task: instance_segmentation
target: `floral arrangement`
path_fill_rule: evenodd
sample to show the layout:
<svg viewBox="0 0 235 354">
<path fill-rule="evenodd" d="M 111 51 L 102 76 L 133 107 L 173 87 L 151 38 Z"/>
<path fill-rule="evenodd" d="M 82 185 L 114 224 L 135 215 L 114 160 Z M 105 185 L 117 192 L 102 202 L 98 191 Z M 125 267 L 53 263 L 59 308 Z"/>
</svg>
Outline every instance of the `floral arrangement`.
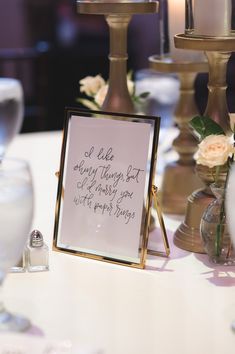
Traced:
<svg viewBox="0 0 235 354">
<path fill-rule="evenodd" d="M 216 257 L 220 257 L 222 250 L 222 245 L 224 234 L 224 221 L 226 220 L 225 205 L 225 192 L 227 185 L 229 173 L 231 165 L 234 161 L 235 147 L 234 149 L 235 141 L 235 134 L 231 137 L 227 136 L 221 126 L 208 117 L 197 116 L 192 119 L 189 124 L 192 129 L 194 134 L 199 138 L 198 150 L 195 156 L 196 163 L 208 167 L 214 177 L 214 187 L 224 187 L 218 221 L 216 225 L 215 234 L 214 252 Z M 225 181 L 221 182 L 220 173 L 221 169 L 225 174 Z M 230 241 L 229 251 L 228 249 L 227 257 L 229 257 L 232 251 L 232 246 Z"/>
<path fill-rule="evenodd" d="M 108 91 L 108 81 L 106 82 L 100 74 L 95 76 L 88 76 L 79 81 L 80 87 L 80 92 L 85 94 L 89 98 L 77 98 L 77 102 L 92 110 L 100 110 L 105 98 Z M 129 72 L 127 76 L 127 84 L 128 90 L 134 104 L 137 103 L 141 104 L 146 99 L 150 92 L 144 92 L 136 96 L 136 90 L 134 81 L 132 79 L 132 72 Z"/>
<path fill-rule="evenodd" d="M 195 156 L 196 163 L 206 166 L 210 168 L 216 168 L 216 175 L 217 177 L 222 166 L 227 166 L 228 170 L 229 170 L 231 164 L 234 160 L 235 147 L 234 147 L 235 135 L 232 140 L 231 137 L 227 136 L 221 126 L 211 119 L 212 118 L 201 116 L 196 116 L 189 123 L 192 129 L 194 134 L 199 140 L 198 150 Z M 215 182 L 217 182 L 217 178 L 215 178 Z"/>
</svg>

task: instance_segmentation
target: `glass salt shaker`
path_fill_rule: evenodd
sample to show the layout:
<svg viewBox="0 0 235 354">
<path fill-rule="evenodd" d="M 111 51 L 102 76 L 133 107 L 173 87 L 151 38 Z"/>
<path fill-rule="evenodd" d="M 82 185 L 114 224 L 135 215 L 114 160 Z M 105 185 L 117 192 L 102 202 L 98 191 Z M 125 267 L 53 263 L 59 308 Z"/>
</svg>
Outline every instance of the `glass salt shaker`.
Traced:
<svg viewBox="0 0 235 354">
<path fill-rule="evenodd" d="M 29 272 L 31 272 L 44 271 L 49 270 L 49 251 L 48 246 L 44 243 L 43 236 L 41 232 L 37 230 L 34 230 L 30 235 L 29 243 L 26 247 L 26 256 L 27 268 Z"/>
</svg>

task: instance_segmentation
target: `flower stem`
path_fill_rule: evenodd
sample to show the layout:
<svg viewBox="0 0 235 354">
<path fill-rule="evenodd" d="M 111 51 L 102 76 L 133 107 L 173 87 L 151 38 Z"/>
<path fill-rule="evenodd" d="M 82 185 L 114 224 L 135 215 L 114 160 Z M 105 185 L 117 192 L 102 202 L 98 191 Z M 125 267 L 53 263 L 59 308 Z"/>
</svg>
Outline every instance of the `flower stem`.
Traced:
<svg viewBox="0 0 235 354">
<path fill-rule="evenodd" d="M 219 165 L 217 166 L 216 167 L 215 182 L 217 184 L 219 179 L 220 167 L 222 166 Z"/>
<path fill-rule="evenodd" d="M 229 174 L 229 168 L 228 170 L 225 181 L 224 188 L 224 192 L 222 197 L 222 201 L 220 211 L 219 220 L 219 224 L 217 224 L 216 230 L 215 249 L 215 253 L 218 258 L 220 256 L 223 242 L 224 231 L 225 229 L 224 225 L 225 213 L 225 193 L 227 186 Z M 221 166 L 217 166 L 216 171 L 216 179 L 218 179 L 219 167 Z M 230 253 L 229 250 L 228 253 Z"/>
<path fill-rule="evenodd" d="M 228 250 L 226 255 L 226 259 L 229 259 L 230 258 L 233 247 L 232 244 L 231 240 L 230 238 L 229 243 Z"/>
<path fill-rule="evenodd" d="M 223 214 L 224 213 L 220 212 L 220 222 L 221 223 L 217 224 L 216 231 L 215 248 L 215 253 L 217 257 L 219 257 L 221 253 L 222 243 L 222 238 L 224 231 L 224 225 L 222 225 L 221 216 L 222 213 L 222 217 L 223 219 Z M 222 210 L 222 207 L 221 208 Z"/>
</svg>

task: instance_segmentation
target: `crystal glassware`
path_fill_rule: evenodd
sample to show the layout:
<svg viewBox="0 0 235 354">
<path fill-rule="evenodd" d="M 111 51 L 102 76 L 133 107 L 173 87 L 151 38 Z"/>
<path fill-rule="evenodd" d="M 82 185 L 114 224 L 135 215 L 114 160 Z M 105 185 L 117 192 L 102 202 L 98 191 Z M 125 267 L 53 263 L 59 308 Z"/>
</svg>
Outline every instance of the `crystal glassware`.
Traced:
<svg viewBox="0 0 235 354">
<path fill-rule="evenodd" d="M 18 80 L 9 78 L 0 78 L 0 160 L 2 159 L 5 153 L 7 147 L 14 137 L 20 130 L 22 125 L 23 117 L 23 92 L 21 84 Z"/>
<path fill-rule="evenodd" d="M 211 184 L 211 189 L 216 198 L 215 200 L 211 202 L 205 211 L 202 217 L 200 228 L 202 238 L 205 249 L 208 255 L 211 262 L 223 265 L 235 265 L 235 250 L 232 243 L 228 227 L 225 206 L 225 190 L 224 185 L 218 186 L 215 184 Z"/>
<path fill-rule="evenodd" d="M 1 227 L 0 240 L 0 287 L 9 269 L 20 261 L 30 230 L 33 214 L 33 191 L 32 180 L 29 166 L 26 161 L 17 159 L 4 158 L 0 164 L 0 223 Z M 11 314 L 5 308 L 2 302 L 0 300 L 0 331 L 21 331 L 25 330 L 30 326 L 30 322 L 25 318 Z"/>
<path fill-rule="evenodd" d="M 158 115 L 162 117 L 161 123 L 161 127 L 169 127 L 173 125 L 173 118 L 174 112 L 179 98 L 180 90 L 180 84 L 178 79 L 175 74 L 167 73 L 162 73 L 147 69 L 144 69 L 137 71 L 135 79 L 136 90 L 136 94 L 138 95 L 144 92 L 149 92 L 149 96 L 144 100 L 143 104 L 139 104 L 136 108 L 137 112 L 142 112 L 147 115 Z"/>
</svg>

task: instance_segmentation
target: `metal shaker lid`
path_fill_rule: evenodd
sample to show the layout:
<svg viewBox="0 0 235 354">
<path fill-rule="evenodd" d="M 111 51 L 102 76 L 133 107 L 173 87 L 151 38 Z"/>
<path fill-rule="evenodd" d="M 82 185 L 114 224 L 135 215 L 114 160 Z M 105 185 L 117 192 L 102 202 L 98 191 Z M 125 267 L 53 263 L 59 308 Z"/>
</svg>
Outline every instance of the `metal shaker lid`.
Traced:
<svg viewBox="0 0 235 354">
<path fill-rule="evenodd" d="M 29 243 L 31 247 L 39 247 L 43 246 L 43 237 L 42 233 L 38 230 L 33 230 L 30 235 L 30 241 Z"/>
</svg>

